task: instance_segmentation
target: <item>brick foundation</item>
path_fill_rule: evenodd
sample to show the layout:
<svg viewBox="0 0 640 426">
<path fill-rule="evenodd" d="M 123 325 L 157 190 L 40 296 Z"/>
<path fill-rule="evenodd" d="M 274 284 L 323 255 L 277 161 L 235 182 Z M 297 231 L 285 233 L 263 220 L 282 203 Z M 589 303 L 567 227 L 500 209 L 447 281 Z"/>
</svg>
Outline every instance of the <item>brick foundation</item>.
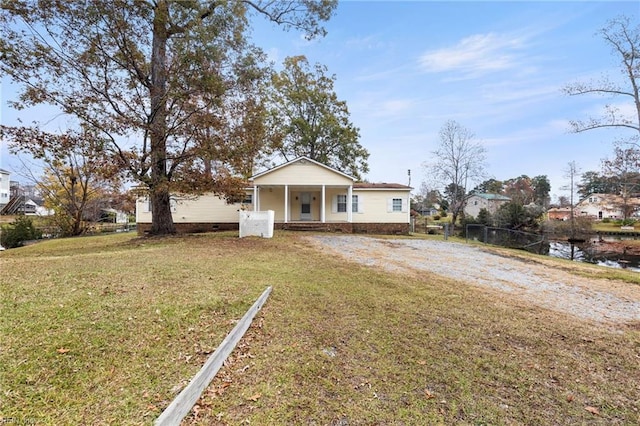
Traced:
<svg viewBox="0 0 640 426">
<path fill-rule="evenodd" d="M 175 223 L 176 231 L 178 234 L 199 233 L 210 232 L 239 230 L 239 223 Z M 151 223 L 137 223 L 137 229 L 138 235 L 146 235 L 150 233 L 151 229 Z"/>
<path fill-rule="evenodd" d="M 304 231 L 329 232 L 351 234 L 407 235 L 410 233 L 410 224 L 406 223 L 338 223 L 300 222 L 284 223 L 280 222 L 274 224 L 274 229 L 279 230 Z M 239 223 L 175 223 L 176 230 L 178 234 L 211 232 L 224 231 L 234 231 L 239 230 Z M 138 235 L 145 235 L 149 234 L 151 227 L 151 223 L 137 223 L 137 229 Z"/>
</svg>

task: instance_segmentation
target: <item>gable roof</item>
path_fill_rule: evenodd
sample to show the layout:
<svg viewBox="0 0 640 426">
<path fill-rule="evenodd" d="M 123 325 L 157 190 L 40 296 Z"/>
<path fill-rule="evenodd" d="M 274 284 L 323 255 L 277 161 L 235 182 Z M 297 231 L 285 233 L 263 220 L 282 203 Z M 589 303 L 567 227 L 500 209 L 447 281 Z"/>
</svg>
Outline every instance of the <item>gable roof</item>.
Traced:
<svg viewBox="0 0 640 426">
<path fill-rule="evenodd" d="M 302 156 L 295 159 L 272 168 L 254 175 L 249 178 L 249 181 L 253 181 L 255 179 L 263 176 L 285 167 L 289 166 L 295 163 L 302 162 L 308 162 L 314 164 L 332 172 L 336 173 L 355 182 L 356 178 L 333 168 L 311 159 L 305 156 Z"/>
<path fill-rule="evenodd" d="M 374 183 L 358 182 L 353 185 L 353 189 L 378 189 L 401 190 L 411 190 L 412 187 L 400 184 L 392 183 Z"/>
</svg>

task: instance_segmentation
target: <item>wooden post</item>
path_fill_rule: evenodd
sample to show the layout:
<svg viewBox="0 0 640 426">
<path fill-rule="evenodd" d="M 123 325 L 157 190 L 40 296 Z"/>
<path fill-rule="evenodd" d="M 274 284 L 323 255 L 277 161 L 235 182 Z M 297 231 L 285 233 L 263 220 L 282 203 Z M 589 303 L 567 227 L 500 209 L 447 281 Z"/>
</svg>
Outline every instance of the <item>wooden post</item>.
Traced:
<svg viewBox="0 0 640 426">
<path fill-rule="evenodd" d="M 159 426 L 169 426 L 180 425 L 181 421 L 190 411 L 204 390 L 215 376 L 225 361 L 249 327 L 253 319 L 262 306 L 266 301 L 272 289 L 270 285 L 262 294 L 233 329 L 190 382 L 180 393 L 155 421 L 154 425 Z"/>
</svg>

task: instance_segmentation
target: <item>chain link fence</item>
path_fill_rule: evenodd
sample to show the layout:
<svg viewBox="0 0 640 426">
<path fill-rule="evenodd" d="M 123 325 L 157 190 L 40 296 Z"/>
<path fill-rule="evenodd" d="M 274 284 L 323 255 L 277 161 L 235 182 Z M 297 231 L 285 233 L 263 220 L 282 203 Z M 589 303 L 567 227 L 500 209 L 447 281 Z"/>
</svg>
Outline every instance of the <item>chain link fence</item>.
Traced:
<svg viewBox="0 0 640 426">
<path fill-rule="evenodd" d="M 465 237 L 467 241 L 472 240 L 478 241 L 487 244 L 511 248 L 521 249 L 538 254 L 548 254 L 550 246 L 543 235 L 525 232 L 511 229 L 490 227 L 478 224 L 467 224 L 465 228 Z"/>
</svg>

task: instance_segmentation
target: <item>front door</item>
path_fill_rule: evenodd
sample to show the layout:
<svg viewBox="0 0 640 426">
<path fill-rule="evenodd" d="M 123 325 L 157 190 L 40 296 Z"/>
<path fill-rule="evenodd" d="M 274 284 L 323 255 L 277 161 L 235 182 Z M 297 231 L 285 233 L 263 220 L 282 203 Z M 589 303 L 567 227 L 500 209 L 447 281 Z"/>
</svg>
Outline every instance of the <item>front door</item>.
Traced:
<svg viewBox="0 0 640 426">
<path fill-rule="evenodd" d="M 311 209 L 311 194 L 306 192 L 300 194 L 300 220 L 312 220 Z"/>
</svg>

